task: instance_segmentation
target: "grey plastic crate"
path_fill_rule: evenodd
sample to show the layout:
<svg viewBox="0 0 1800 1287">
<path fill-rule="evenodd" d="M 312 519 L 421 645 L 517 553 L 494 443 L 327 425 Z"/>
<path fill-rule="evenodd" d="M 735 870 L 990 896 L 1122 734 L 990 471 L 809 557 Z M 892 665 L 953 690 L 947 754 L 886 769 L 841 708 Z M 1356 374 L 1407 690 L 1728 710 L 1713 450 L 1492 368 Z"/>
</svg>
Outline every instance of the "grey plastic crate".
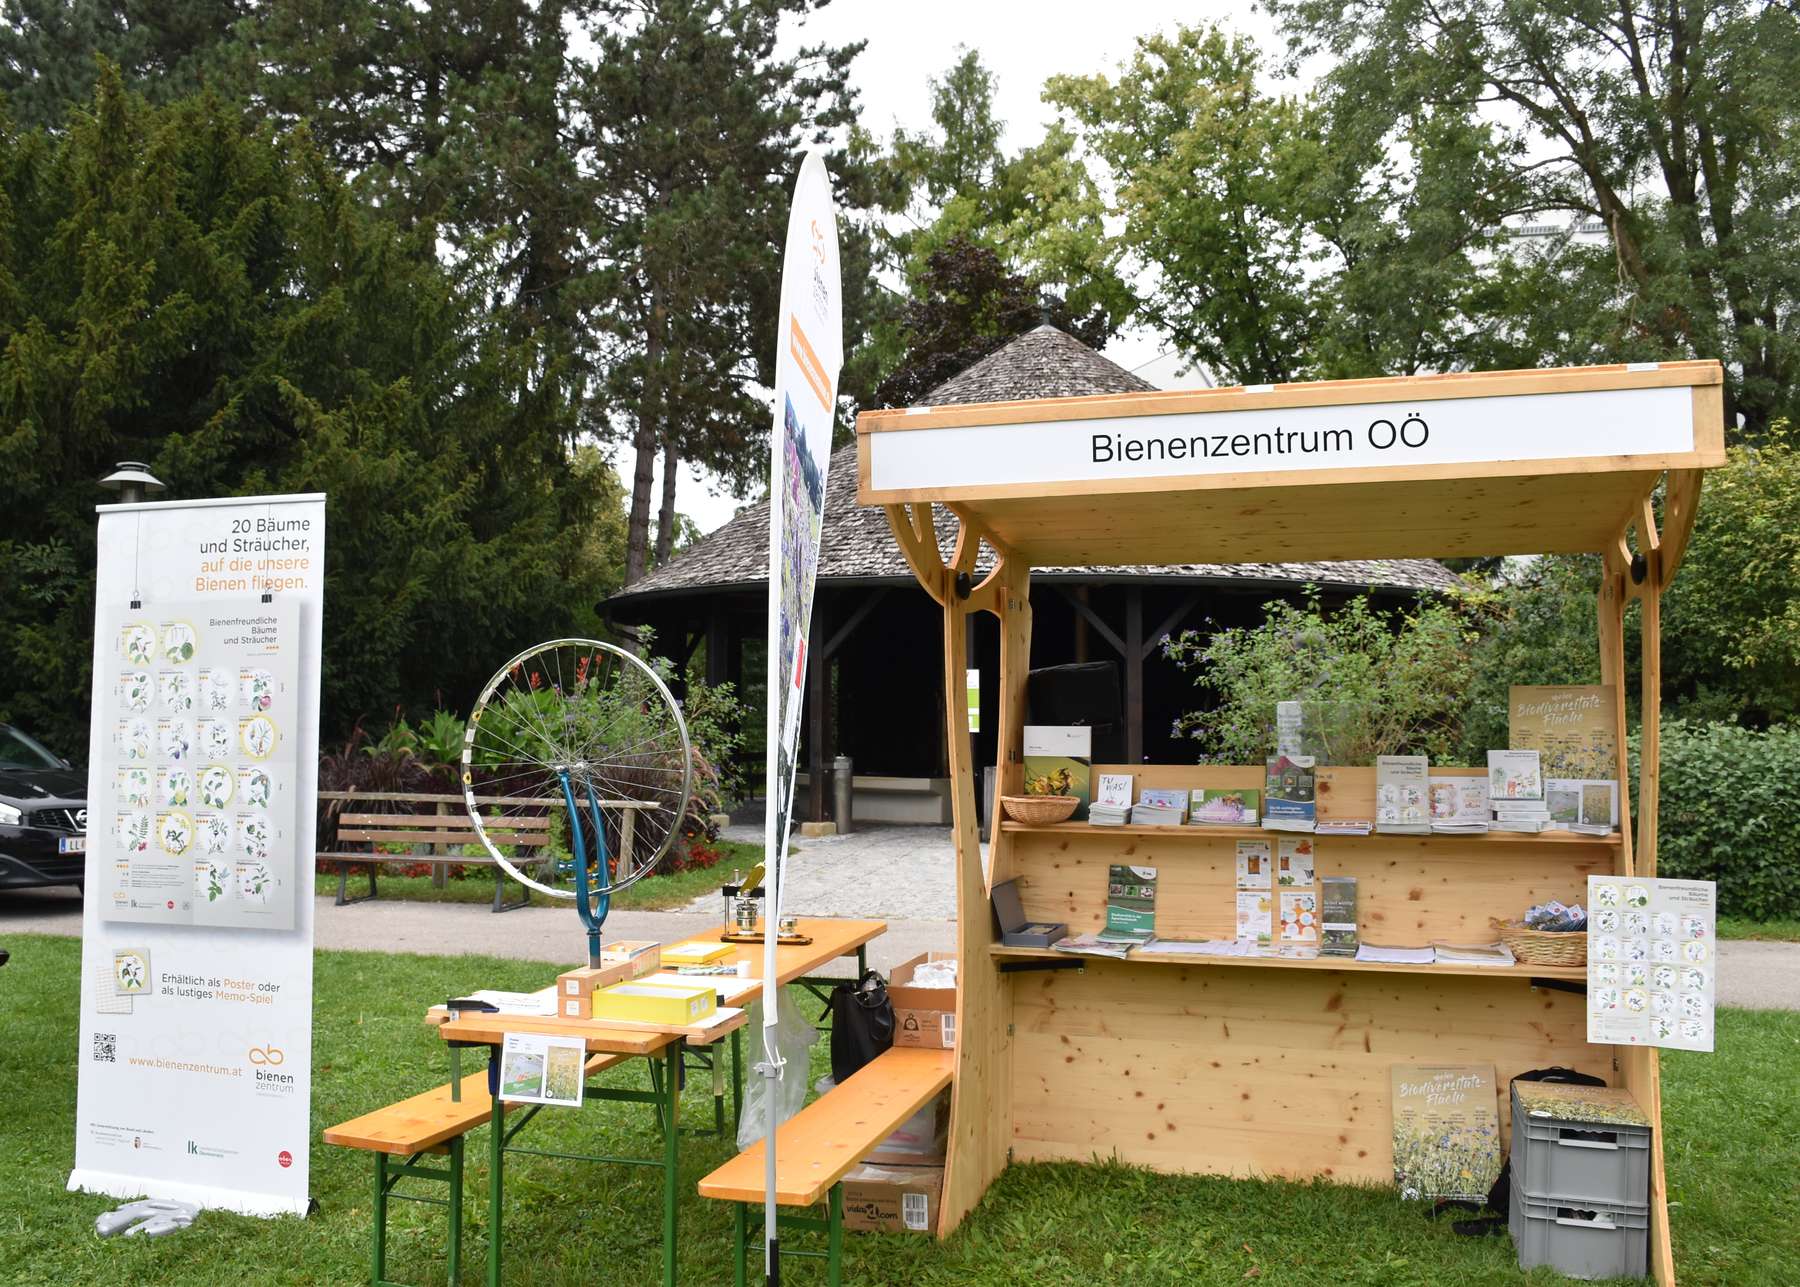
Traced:
<svg viewBox="0 0 1800 1287">
<path fill-rule="evenodd" d="M 1512 1199 L 1511 1226 L 1522 1270 L 1546 1265 L 1568 1276 L 1581 1279 L 1645 1276 L 1648 1262 L 1648 1212 L 1596 1204 L 1584 1205 L 1562 1202 L 1540 1202 L 1520 1193 L 1515 1183 Z"/>
<path fill-rule="evenodd" d="M 1642 1210 L 1648 1207 L 1650 1129 L 1621 1124 L 1580 1122 L 1529 1116 L 1518 1104 L 1514 1104 L 1511 1155 L 1514 1180 L 1528 1197 L 1543 1200 L 1575 1200 Z"/>
</svg>

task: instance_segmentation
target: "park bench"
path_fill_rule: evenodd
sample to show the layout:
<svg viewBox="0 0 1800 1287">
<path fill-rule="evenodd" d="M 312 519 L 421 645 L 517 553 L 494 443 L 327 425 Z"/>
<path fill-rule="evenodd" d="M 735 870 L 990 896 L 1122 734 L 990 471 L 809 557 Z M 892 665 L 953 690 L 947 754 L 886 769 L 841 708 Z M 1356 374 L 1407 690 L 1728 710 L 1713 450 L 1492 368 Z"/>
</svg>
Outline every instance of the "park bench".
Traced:
<svg viewBox="0 0 1800 1287">
<path fill-rule="evenodd" d="M 841 1180 L 857 1163 L 951 1083 L 955 1051 L 893 1047 L 777 1127 L 776 1198 L 778 1205 L 805 1210 L 826 1199 L 827 1217 L 778 1214 L 778 1227 L 826 1233 L 826 1252 L 783 1250 L 783 1254 L 826 1258 L 830 1287 L 841 1284 L 843 1205 Z M 699 1181 L 700 1195 L 735 1204 L 735 1284 L 746 1287 L 749 1208 L 764 1202 L 766 1142 L 761 1140 Z"/>
<path fill-rule="evenodd" d="M 315 856 L 338 862 L 339 883 L 336 904 L 340 906 L 371 899 L 377 896 L 377 865 L 384 862 L 412 864 L 429 860 L 493 867 L 495 884 L 493 909 L 496 913 L 529 904 L 529 889 L 524 889 L 518 902 L 505 901 L 505 871 L 487 854 L 466 813 L 466 800 L 462 795 L 426 793 L 319 792 L 319 800 L 337 805 L 333 847 Z M 549 806 L 561 803 L 508 797 L 476 797 L 479 803 L 505 808 L 536 803 L 546 807 L 542 817 L 507 815 L 503 830 L 489 826 L 489 837 L 497 844 L 515 846 L 524 862 L 535 861 L 531 854 L 547 845 L 551 825 Z M 346 889 L 351 866 L 365 867 L 369 881 L 369 892 L 350 898 Z M 405 844 L 409 852 L 382 852 L 379 845 Z M 368 848 L 352 850 L 350 844 Z"/>
<path fill-rule="evenodd" d="M 448 1282 L 456 1284 L 460 1272 L 464 1135 L 492 1119 L 493 1103 L 486 1070 L 464 1076 L 455 1096 L 450 1085 L 440 1086 L 334 1126 L 323 1133 L 324 1143 L 372 1152 L 375 1162 L 371 1282 L 378 1287 L 396 1287 L 386 1276 L 387 1209 L 391 1199 L 446 1205 L 449 1225 Z M 408 1177 L 447 1185 L 446 1197 L 395 1191 L 400 1181 Z M 589 1056 L 583 1072 L 590 1077 L 633 1058 L 624 1054 L 594 1054 Z M 447 1167 L 422 1166 L 420 1159 L 427 1155 L 449 1156 Z"/>
</svg>

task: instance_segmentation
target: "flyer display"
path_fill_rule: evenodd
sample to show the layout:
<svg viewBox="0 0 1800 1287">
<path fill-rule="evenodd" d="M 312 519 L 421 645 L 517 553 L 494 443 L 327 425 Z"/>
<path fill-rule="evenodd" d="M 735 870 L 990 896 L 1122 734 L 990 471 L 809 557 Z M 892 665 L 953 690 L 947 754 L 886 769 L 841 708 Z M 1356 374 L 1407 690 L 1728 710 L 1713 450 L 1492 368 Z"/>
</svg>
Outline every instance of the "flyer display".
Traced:
<svg viewBox="0 0 1800 1287">
<path fill-rule="evenodd" d="M 107 921 L 293 929 L 295 908 L 296 762 L 294 730 L 299 664 L 299 604 L 290 599 L 221 599 L 213 601 L 101 606 L 100 639 L 115 667 L 98 685 L 110 730 L 96 757 L 101 794 L 88 805 L 96 824 L 88 844 L 102 878 L 102 915 Z"/>
<path fill-rule="evenodd" d="M 1713 1049 L 1717 959 L 1715 886 L 1713 882 L 1636 877 L 1589 876 L 1587 1040 L 1597 1044 L 1644 1045 L 1710 1053 Z"/>
</svg>

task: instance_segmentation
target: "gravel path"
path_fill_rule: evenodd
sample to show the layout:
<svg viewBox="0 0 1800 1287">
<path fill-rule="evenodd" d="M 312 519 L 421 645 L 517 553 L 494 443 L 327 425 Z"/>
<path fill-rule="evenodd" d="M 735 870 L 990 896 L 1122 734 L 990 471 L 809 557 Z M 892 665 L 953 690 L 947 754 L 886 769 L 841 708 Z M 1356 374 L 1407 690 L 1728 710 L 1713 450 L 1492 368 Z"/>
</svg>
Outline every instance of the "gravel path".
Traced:
<svg viewBox="0 0 1800 1287">
<path fill-rule="evenodd" d="M 849 835 L 811 839 L 795 838 L 786 869 L 788 883 L 782 899 L 785 910 L 798 915 L 861 917 L 926 921 L 955 920 L 954 853 L 950 827 L 920 826 L 884 826 L 861 829 Z M 727 839 L 760 846 L 763 836 L 760 824 L 728 826 L 721 834 Z M 716 894 L 697 899 L 687 910 L 714 912 L 719 908 Z"/>
</svg>

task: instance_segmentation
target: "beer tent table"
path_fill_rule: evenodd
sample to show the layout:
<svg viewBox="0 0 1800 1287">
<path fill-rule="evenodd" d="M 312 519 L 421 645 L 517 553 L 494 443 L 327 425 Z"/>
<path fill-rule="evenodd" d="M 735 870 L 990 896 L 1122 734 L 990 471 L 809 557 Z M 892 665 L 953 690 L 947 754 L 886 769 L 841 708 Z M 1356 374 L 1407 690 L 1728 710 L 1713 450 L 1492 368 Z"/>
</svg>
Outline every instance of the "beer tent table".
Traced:
<svg viewBox="0 0 1800 1287">
<path fill-rule="evenodd" d="M 997 825 L 983 873 L 965 712 L 966 619 L 985 611 L 1001 623 L 998 795 L 1022 792 L 1021 735 L 1031 639 L 1031 567 L 1598 553 L 1604 566 L 1596 598 L 1602 681 L 1618 687 L 1619 783 L 1626 783 L 1624 616 L 1631 600 L 1641 604 L 1641 765 L 1635 837 L 1624 790 L 1621 831 L 1609 837 L 1560 834 L 1321 837 L 1320 871 L 1356 876 L 1363 934 L 1388 942 L 1491 940 L 1490 919 L 1547 899 L 1584 900 L 1587 874 L 1655 874 L 1659 733 L 1659 599 L 1679 566 L 1692 529 L 1703 471 L 1724 463 L 1721 367 L 1711 361 L 1368 380 L 875 411 L 859 416 L 859 502 L 883 507 L 914 574 L 944 612 L 944 681 L 957 858 L 960 1029 L 939 1236 L 954 1230 L 1009 1161 L 1107 1157 L 1160 1170 L 1392 1181 L 1388 1069 L 1400 1063 L 1492 1062 L 1502 1086 L 1523 1070 L 1562 1063 L 1627 1087 L 1661 1128 L 1657 1050 L 1587 1044 L 1580 968 L 1470 968 L 1254 958 L 1092 960 L 997 945 L 988 906 L 989 880 L 1020 879 L 1027 916 L 1091 930 L 1102 923 L 1110 862 L 1158 866 L 1157 930 L 1168 937 L 1232 937 L 1232 829 Z M 1260 786 L 1262 767 L 1093 766 L 1137 775 L 1136 786 Z M 1660 1128 L 1652 1158 L 1650 1262 L 1659 1283 L 1674 1282 Z M 1372 817 L 1373 768 L 1320 768 L 1320 801 L 1331 791 L 1339 816 Z"/>
</svg>

